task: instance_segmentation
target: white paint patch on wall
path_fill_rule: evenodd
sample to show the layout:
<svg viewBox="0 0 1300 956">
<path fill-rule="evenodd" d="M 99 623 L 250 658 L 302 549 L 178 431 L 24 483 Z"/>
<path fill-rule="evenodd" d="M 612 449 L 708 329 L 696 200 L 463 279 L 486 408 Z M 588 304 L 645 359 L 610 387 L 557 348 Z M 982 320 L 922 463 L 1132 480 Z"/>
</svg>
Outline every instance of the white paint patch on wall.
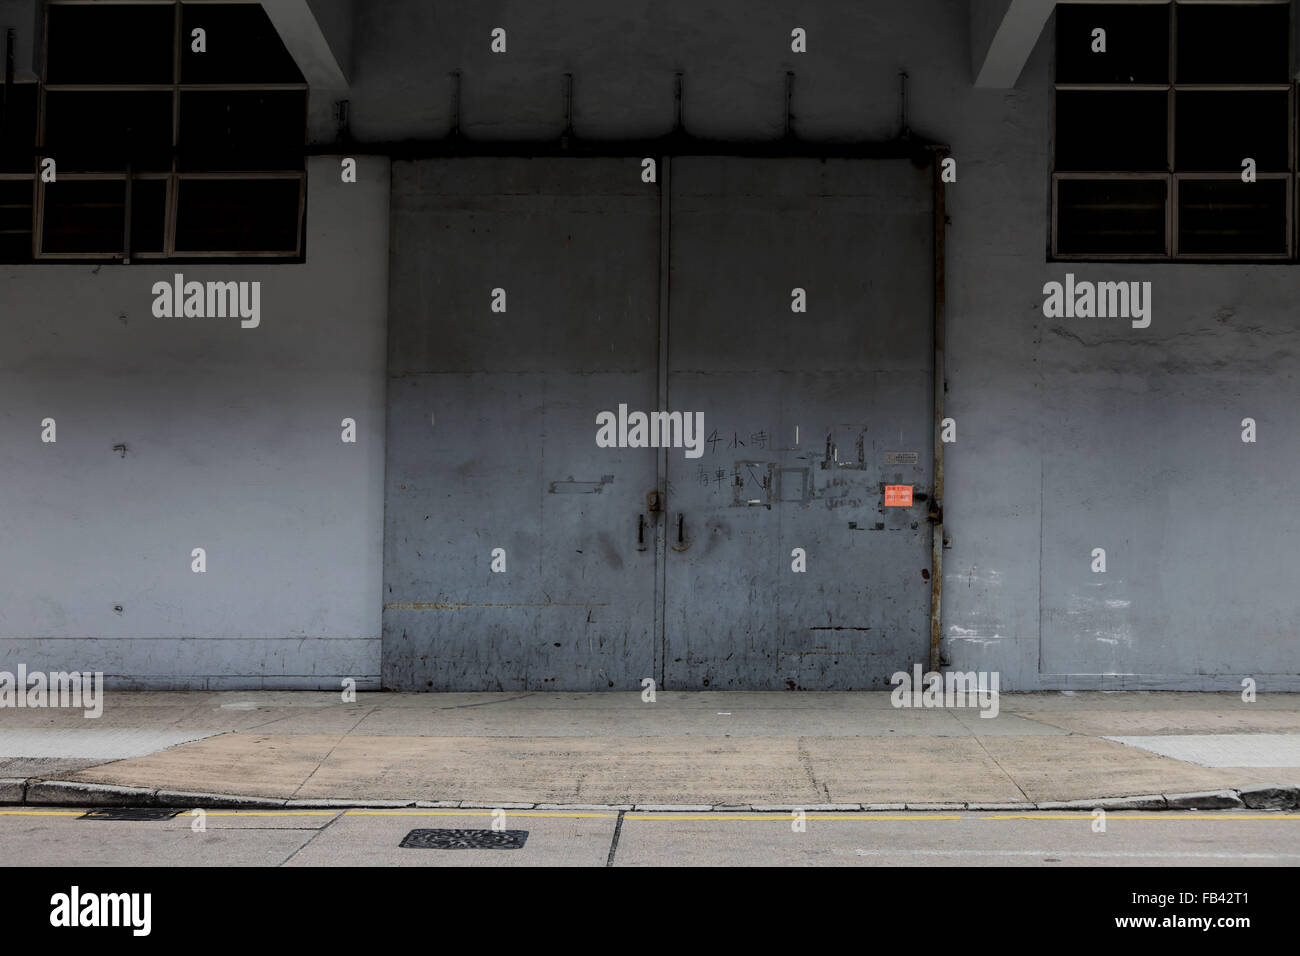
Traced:
<svg viewBox="0 0 1300 956">
<path fill-rule="evenodd" d="M 995 644 L 1005 639 L 1003 635 L 996 633 L 989 634 L 977 628 L 965 628 L 958 625 L 949 625 L 949 641 L 961 641 L 979 645 Z"/>
</svg>

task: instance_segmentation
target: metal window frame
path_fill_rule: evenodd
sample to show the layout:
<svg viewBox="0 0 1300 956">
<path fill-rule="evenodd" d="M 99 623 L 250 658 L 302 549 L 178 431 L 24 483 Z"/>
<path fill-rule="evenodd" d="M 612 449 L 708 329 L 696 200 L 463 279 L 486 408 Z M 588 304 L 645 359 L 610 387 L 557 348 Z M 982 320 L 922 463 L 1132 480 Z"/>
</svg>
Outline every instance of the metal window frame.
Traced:
<svg viewBox="0 0 1300 956">
<path fill-rule="evenodd" d="M 1139 4 L 1169 6 L 1168 82 L 1163 84 L 1059 83 L 1053 81 L 1051 93 L 1051 173 L 1049 261 L 1083 262 L 1127 261 L 1264 263 L 1297 262 L 1297 92 L 1294 77 L 1286 83 L 1195 84 L 1177 82 L 1178 10 L 1181 6 L 1223 5 L 1223 0 L 1127 0 L 1127 5 Z M 1283 179 L 1287 182 L 1285 215 L 1287 244 L 1285 253 L 1184 253 L 1178 249 L 1180 184 L 1184 181 L 1228 180 L 1240 178 L 1240 172 L 1202 172 L 1178 170 L 1176 159 L 1177 93 L 1182 92 L 1282 92 L 1288 92 L 1287 168 L 1285 172 L 1257 172 L 1257 181 Z M 1167 150 L 1166 171 L 1057 171 L 1057 92 L 1123 92 L 1127 91 L 1144 92 L 1167 92 L 1166 134 Z M 1059 183 L 1063 180 L 1111 180 L 1135 181 L 1165 180 L 1165 253 L 1062 253 L 1059 248 Z M 1238 6 L 1290 6 L 1290 0 L 1239 0 Z M 1089 0 L 1093 5 L 1119 5 L 1125 0 Z M 1293 32 L 1288 25 L 1288 51 L 1293 55 Z"/>
<path fill-rule="evenodd" d="M 305 165 L 310 94 L 308 83 L 182 83 L 181 66 L 184 39 L 182 9 L 186 5 L 247 5 L 248 0 L 43 0 L 41 59 L 37 96 L 37 138 L 31 173 L 0 173 L 0 181 L 26 180 L 33 184 L 32 262 L 115 261 L 128 264 L 134 261 L 276 260 L 293 261 L 303 258 L 307 171 Z M 169 92 L 172 100 L 170 169 L 139 172 L 133 170 L 58 172 L 61 181 L 108 181 L 125 183 L 123 245 L 120 251 L 96 253 L 43 252 L 45 187 L 39 174 L 40 152 L 45 144 L 46 92 Z M 126 5 L 170 7 L 173 13 L 173 47 L 172 82 L 168 84 L 53 84 L 48 82 L 49 11 L 52 6 Z M 180 108 L 182 92 L 234 92 L 301 91 L 305 92 L 302 118 L 304 161 L 302 169 L 206 170 L 183 170 L 179 169 Z M 181 182 L 200 179 L 229 181 L 238 180 L 296 179 L 299 183 L 298 210 L 294 250 L 257 251 L 219 250 L 176 250 L 177 212 Z M 130 247 L 132 181 L 138 180 L 166 180 L 162 252 L 133 253 Z"/>
</svg>

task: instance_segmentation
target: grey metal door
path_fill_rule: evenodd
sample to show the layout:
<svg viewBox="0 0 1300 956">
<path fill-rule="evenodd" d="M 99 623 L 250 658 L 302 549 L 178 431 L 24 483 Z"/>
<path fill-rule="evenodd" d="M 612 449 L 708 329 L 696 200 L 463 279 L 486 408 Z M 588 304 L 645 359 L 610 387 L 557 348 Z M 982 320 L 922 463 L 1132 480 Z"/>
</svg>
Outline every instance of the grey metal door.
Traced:
<svg viewBox="0 0 1300 956">
<path fill-rule="evenodd" d="M 932 483 L 933 205 L 931 170 L 908 161 L 714 158 L 676 158 L 671 167 L 671 287 L 666 408 L 704 412 L 707 441 L 698 460 L 675 448 L 668 452 L 662 685 L 674 689 L 859 689 L 886 686 L 890 674 L 928 660 L 931 544 L 927 505 Z M 912 507 L 886 507 L 885 485 L 913 486 Z M 807 311 L 792 310 L 802 289 Z M 807 571 L 793 569 L 801 548 Z"/>
<path fill-rule="evenodd" d="M 627 689 L 653 674 L 655 575 L 653 526 L 638 534 L 638 520 L 657 481 L 654 454 L 636 448 L 597 448 L 595 412 L 622 404 L 652 409 L 656 400 L 660 248 L 658 192 L 640 181 L 639 164 L 629 159 L 436 159 L 394 164 L 384 568 L 383 669 L 385 687 L 408 690 Z M 506 570 L 492 571 L 495 549 Z"/>
</svg>

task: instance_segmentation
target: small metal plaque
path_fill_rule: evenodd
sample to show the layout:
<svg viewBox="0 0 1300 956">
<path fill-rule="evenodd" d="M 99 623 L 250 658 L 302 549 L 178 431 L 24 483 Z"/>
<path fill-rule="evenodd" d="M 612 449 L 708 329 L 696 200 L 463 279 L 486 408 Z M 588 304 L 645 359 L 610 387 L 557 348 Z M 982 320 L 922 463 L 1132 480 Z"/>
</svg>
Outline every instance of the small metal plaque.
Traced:
<svg viewBox="0 0 1300 956">
<path fill-rule="evenodd" d="M 913 502 L 913 485 L 887 485 L 885 489 L 885 507 L 910 507 Z"/>
<path fill-rule="evenodd" d="M 885 452 L 885 463 L 888 465 L 915 465 L 919 463 L 919 452 Z"/>
<path fill-rule="evenodd" d="M 520 830 L 508 830 L 435 828 L 437 829 L 413 829 L 400 841 L 399 848 L 458 849 L 521 849 L 526 842 L 528 831 Z"/>
</svg>

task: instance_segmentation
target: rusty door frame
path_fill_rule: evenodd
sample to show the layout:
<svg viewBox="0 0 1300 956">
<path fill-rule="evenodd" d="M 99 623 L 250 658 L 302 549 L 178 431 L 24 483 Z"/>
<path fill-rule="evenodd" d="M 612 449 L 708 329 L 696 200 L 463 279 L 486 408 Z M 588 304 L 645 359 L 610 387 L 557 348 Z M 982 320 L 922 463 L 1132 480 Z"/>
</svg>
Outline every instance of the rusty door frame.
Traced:
<svg viewBox="0 0 1300 956">
<path fill-rule="evenodd" d="M 934 392 L 933 481 L 929 519 L 932 525 L 930 644 L 929 649 L 929 670 L 938 672 L 945 662 L 942 652 L 942 607 L 943 551 L 945 546 L 944 501 L 944 443 L 942 439 L 946 385 L 945 351 L 946 347 L 946 194 L 942 174 L 943 159 L 947 157 L 948 149 L 940 147 L 932 150 L 934 225 L 933 247 L 934 259 L 933 367 L 932 374 Z"/>
<path fill-rule="evenodd" d="M 669 409 L 669 353 L 671 270 L 671 155 L 661 155 L 658 159 L 658 178 L 660 190 L 659 279 L 659 331 L 657 345 L 657 385 L 658 409 Z M 652 518 L 655 546 L 654 615 L 652 627 L 653 668 L 658 687 L 664 687 L 666 675 L 666 644 L 667 576 L 666 559 L 668 491 L 667 484 L 667 447 L 660 447 L 656 453 L 655 477 L 660 509 Z"/>
<path fill-rule="evenodd" d="M 304 155 L 337 155 L 342 145 L 353 155 L 384 156 L 391 161 L 457 157 L 580 158 L 621 158 L 638 161 L 656 156 L 660 191 L 659 336 L 657 363 L 657 389 L 661 408 L 668 408 L 668 325 L 670 301 L 671 159 L 675 156 L 723 156 L 761 158 L 854 159 L 907 159 L 932 166 L 934 189 L 934 304 L 933 325 L 934 485 L 928 518 L 932 526 L 930 668 L 936 670 L 941 662 L 942 553 L 945 545 L 943 513 L 944 461 L 941 434 L 945 380 L 945 196 L 941 165 L 950 147 L 906 132 L 892 140 L 822 143 L 804 140 L 788 130 L 784 138 L 769 142 L 715 141 L 691 135 L 681 127 L 680 110 L 674 130 L 666 136 L 640 140 L 588 141 L 569 132 L 555 140 L 477 142 L 464 137 L 456 127 L 445 137 L 422 140 L 362 142 L 346 136 L 342 142 L 313 144 L 305 147 Z M 656 457 L 656 489 L 660 509 L 649 516 L 655 540 L 655 563 L 652 635 L 652 669 L 661 687 L 665 677 L 666 528 L 659 518 L 667 514 L 667 449 L 660 448 Z"/>
</svg>

